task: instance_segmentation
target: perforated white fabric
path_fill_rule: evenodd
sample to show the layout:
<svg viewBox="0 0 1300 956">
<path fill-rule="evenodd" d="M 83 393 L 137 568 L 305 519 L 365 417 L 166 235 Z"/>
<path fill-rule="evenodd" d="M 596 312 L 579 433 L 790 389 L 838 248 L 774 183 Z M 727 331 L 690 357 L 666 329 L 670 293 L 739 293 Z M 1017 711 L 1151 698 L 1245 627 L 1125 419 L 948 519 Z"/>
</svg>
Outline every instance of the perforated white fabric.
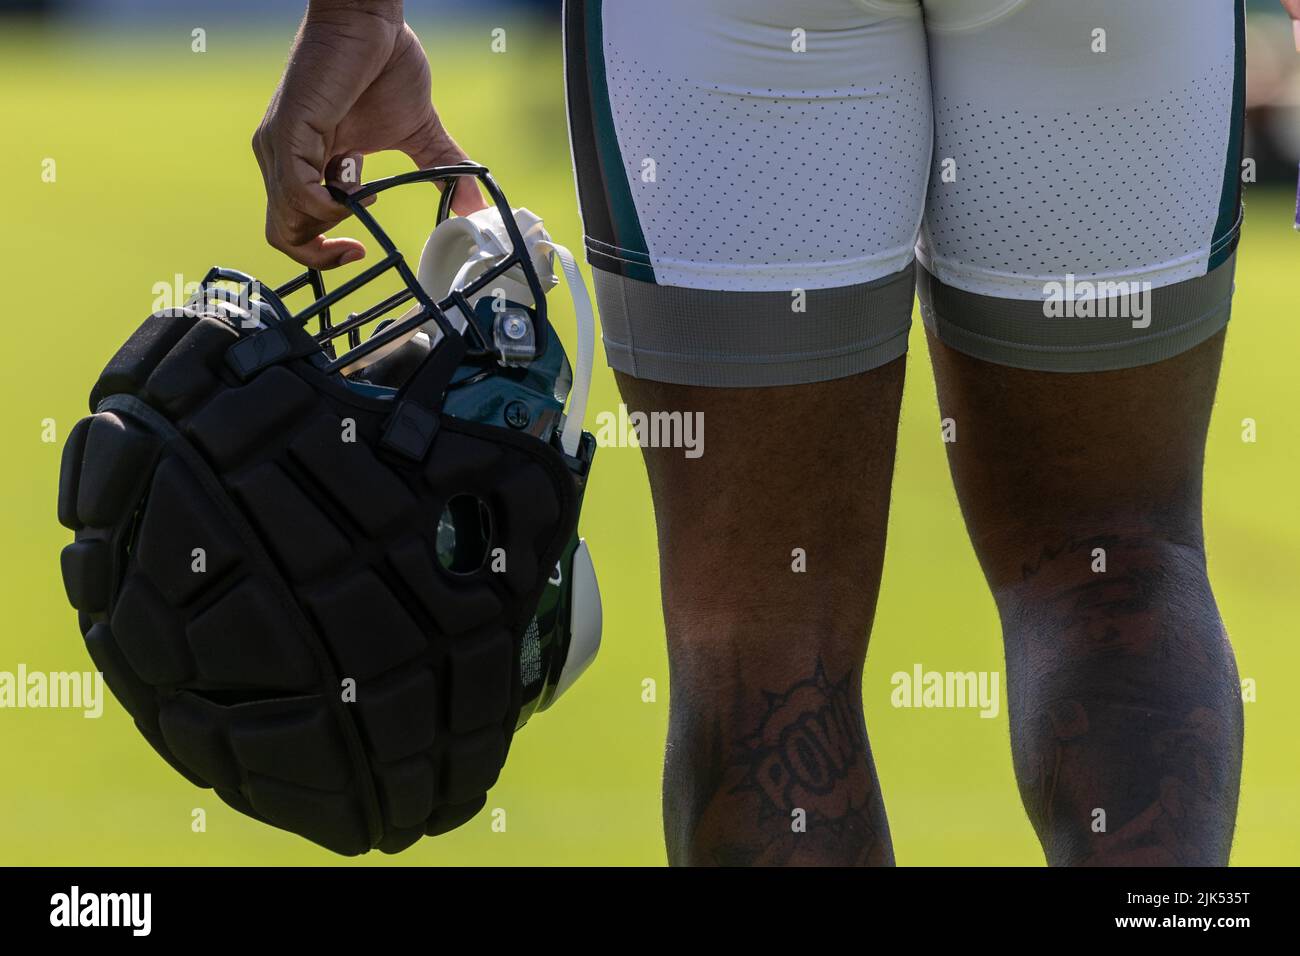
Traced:
<svg viewBox="0 0 1300 956">
<path fill-rule="evenodd" d="M 931 139 L 930 95 L 920 18 L 867 18 L 846 0 L 818 0 L 795 7 L 787 2 L 712 3 L 660 0 L 655 3 L 611 3 L 604 6 L 605 70 L 621 158 L 658 283 L 728 291 L 834 287 L 868 282 L 898 271 L 910 262 L 922 210 Z"/>
<path fill-rule="evenodd" d="M 939 279 L 962 290 L 1014 298 L 1040 298 L 1045 283 L 1072 274 L 1079 278 L 1151 282 L 1155 288 L 1206 274 L 1223 189 L 1235 75 L 1233 3 L 1223 0 L 1092 0 L 1032 0 L 986 29 L 930 35 L 935 119 L 935 152 L 919 258 Z M 956 180 L 945 181 L 945 167 Z"/>
<path fill-rule="evenodd" d="M 1157 287 L 1206 274 L 1220 208 L 1230 127 L 1234 73 L 1234 6 L 1231 0 L 782 0 L 658 0 L 654 3 L 607 1 L 602 10 L 604 69 L 620 161 L 657 283 L 693 288 L 756 291 L 835 287 L 872 281 L 906 267 L 914 252 L 940 280 L 967 291 L 1017 298 L 1041 298 L 1044 282 L 1065 277 L 1147 281 Z"/>
</svg>

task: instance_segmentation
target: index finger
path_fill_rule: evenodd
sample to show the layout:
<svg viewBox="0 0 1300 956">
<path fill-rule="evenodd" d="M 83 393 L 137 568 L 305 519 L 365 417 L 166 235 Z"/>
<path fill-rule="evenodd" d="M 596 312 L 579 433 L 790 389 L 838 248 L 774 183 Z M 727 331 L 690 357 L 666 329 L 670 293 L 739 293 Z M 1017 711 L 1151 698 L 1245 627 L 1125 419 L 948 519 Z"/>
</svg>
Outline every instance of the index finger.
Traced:
<svg viewBox="0 0 1300 956">
<path fill-rule="evenodd" d="M 335 202 L 325 187 L 315 180 L 316 173 L 306 162 L 292 161 L 287 171 L 273 160 L 264 164 L 259 157 L 267 192 L 266 238 L 269 244 L 288 255 L 296 261 L 311 268 L 328 269 L 362 258 L 366 252 L 364 246 L 354 238 L 328 238 L 323 233 L 335 226 L 349 215 L 347 208 Z"/>
</svg>

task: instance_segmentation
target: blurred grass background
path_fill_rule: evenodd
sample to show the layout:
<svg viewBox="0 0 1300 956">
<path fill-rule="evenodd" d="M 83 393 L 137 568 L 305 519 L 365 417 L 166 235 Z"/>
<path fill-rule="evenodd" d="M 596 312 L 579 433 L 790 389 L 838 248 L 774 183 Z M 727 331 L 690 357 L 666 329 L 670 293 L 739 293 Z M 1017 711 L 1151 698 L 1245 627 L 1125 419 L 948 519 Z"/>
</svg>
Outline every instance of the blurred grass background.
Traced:
<svg viewBox="0 0 1300 956">
<path fill-rule="evenodd" d="M 262 185 L 247 143 L 281 70 L 289 33 L 211 29 L 206 54 L 191 54 L 188 27 L 136 37 L 6 28 L 0 36 L 0 181 L 4 186 L 0 256 L 10 357 L 3 379 L 0 560 L 7 618 L 0 632 L 0 670 L 84 670 L 90 666 L 58 576 L 58 552 L 70 537 L 55 521 L 54 502 L 61 442 L 85 409 L 87 390 L 107 358 L 152 308 L 155 282 L 195 281 L 215 262 L 279 283 L 295 270 L 262 241 Z M 1234 863 L 1300 863 L 1296 729 L 1299 724 L 1300 517 L 1296 505 L 1300 237 L 1291 230 L 1291 195 L 1258 187 L 1249 195 L 1235 315 L 1209 448 L 1207 519 L 1211 573 L 1245 676 L 1258 683 L 1258 702 L 1248 703 L 1245 770 Z M 868 719 L 900 864 L 1037 865 L 1043 860 L 1013 785 L 1005 713 L 985 721 L 971 711 L 900 711 L 889 707 L 890 675 L 901 669 L 1002 670 L 997 618 L 964 533 L 943 455 L 932 381 L 918 322 L 903 412 L 888 561 L 864 687 Z M 507 832 L 492 833 L 489 815 L 393 858 L 371 853 L 360 864 L 663 864 L 658 783 L 668 704 L 651 506 L 638 450 L 605 448 L 601 452 L 582 521 L 601 575 L 606 617 L 602 655 L 561 705 L 524 728 L 487 806 L 507 809 Z M 300 839 L 247 819 L 183 780 L 152 753 L 111 698 L 100 721 L 57 710 L 0 710 L 0 864 L 331 864 L 345 861 Z M 540 213 L 557 240 L 578 251 L 582 244 L 566 136 L 558 30 L 512 28 L 507 55 L 490 53 L 488 29 L 420 29 L 435 65 L 434 98 L 449 127 L 473 157 L 490 165 L 513 202 Z M 411 251 L 432 225 L 433 198 L 407 190 L 385 198 L 378 212 Z M 618 407 L 612 376 L 601 363 L 588 416 Z M 572 345 L 572 313 L 562 293 L 553 298 L 561 335 Z M 368 160 L 366 179 L 407 168 L 402 158 Z M 207 833 L 191 833 L 191 811 L 207 809 Z M 1258 443 L 1241 441 L 1242 419 L 1258 421 Z M 57 420 L 57 443 L 40 440 L 45 418 Z M 646 677 L 658 683 L 657 703 L 641 702 Z M 40 180 L 46 157 L 57 162 L 57 182 Z"/>
</svg>

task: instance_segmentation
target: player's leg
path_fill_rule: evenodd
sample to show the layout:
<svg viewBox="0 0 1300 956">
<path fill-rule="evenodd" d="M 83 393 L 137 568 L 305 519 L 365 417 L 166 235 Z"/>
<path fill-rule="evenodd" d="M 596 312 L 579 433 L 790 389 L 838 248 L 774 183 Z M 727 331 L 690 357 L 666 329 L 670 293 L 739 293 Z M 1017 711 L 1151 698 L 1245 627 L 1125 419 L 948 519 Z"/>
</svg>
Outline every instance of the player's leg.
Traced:
<svg viewBox="0 0 1300 956">
<path fill-rule="evenodd" d="M 862 670 L 881 576 L 897 421 L 906 359 L 900 358 L 874 371 L 821 383 L 758 389 L 717 389 L 662 383 L 618 375 L 624 398 L 631 408 L 672 409 L 703 416 L 706 451 L 699 459 L 687 459 L 679 449 L 645 449 L 660 547 L 660 573 L 670 664 L 670 722 L 663 781 L 665 836 L 673 863 L 779 863 L 882 864 L 893 860 L 885 813 L 867 739 L 861 696 Z"/>
<path fill-rule="evenodd" d="M 1086 374 L 1063 374 L 1010 368 L 970 357 L 930 338 L 942 416 L 955 420 L 957 439 L 947 449 L 968 529 L 993 592 L 1003 624 L 1014 764 L 1025 805 L 1051 864 L 1226 864 L 1232 834 L 1241 758 L 1242 711 L 1233 655 L 1208 581 L 1201 518 L 1201 464 L 1223 344 L 1222 333 L 1187 352 L 1154 366 Z"/>
<path fill-rule="evenodd" d="M 703 426 L 703 455 L 690 458 L 681 447 L 644 449 L 657 520 L 671 684 L 664 786 L 665 834 L 672 863 L 890 863 L 893 854 L 861 709 L 861 674 L 880 576 L 912 290 L 912 246 L 922 208 L 931 129 L 923 34 L 917 5 L 890 4 L 891 12 L 866 14 L 854 0 L 694 2 L 672 0 L 655 4 L 569 3 L 566 10 L 569 107 L 589 258 L 593 264 L 608 356 L 630 410 L 697 414 Z"/>
<path fill-rule="evenodd" d="M 1231 843 L 1241 762 L 1242 710 L 1233 656 L 1208 579 L 1201 516 L 1202 464 L 1230 304 L 1239 211 L 1241 10 L 1232 2 L 1030 0 L 981 25 L 932 16 L 931 53 L 935 82 L 937 165 L 950 158 L 954 177 L 932 179 L 921 288 L 942 415 L 956 422 L 949 457 L 965 520 L 1002 616 L 1014 763 L 1026 807 L 1051 864 L 1225 864 Z"/>
</svg>

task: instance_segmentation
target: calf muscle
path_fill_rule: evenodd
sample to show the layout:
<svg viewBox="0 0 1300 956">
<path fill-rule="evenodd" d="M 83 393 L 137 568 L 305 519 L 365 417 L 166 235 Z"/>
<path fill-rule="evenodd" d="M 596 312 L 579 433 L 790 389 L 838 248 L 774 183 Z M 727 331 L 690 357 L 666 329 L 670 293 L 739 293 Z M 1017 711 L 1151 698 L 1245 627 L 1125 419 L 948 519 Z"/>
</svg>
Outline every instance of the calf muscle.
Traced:
<svg viewBox="0 0 1300 956">
<path fill-rule="evenodd" d="M 1123 532 L 1098 534 L 1045 547 L 1039 559 L 1025 566 L 1024 579 L 997 593 L 1006 648 L 1013 761 L 1027 811 L 1052 865 L 1227 865 L 1237 801 L 1243 720 L 1235 663 L 1206 575 L 1201 550 L 1153 536 Z M 1106 572 L 1094 571 L 1098 549 L 1106 554 Z"/>
</svg>

